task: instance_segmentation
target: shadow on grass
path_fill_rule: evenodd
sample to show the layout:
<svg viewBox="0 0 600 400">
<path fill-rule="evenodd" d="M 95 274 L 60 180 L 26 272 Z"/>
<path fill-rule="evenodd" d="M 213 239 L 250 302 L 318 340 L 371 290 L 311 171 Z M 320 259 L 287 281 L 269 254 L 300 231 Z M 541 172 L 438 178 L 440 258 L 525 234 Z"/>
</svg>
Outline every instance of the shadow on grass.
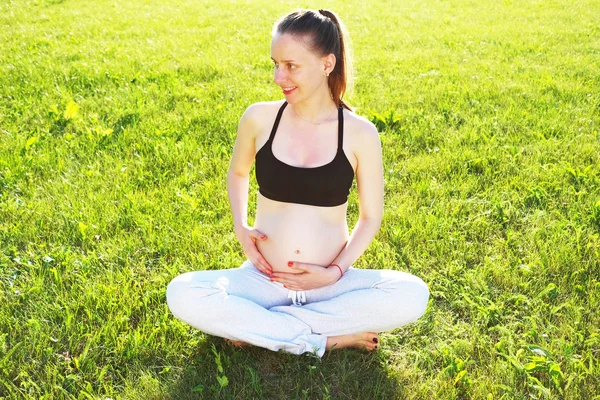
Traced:
<svg viewBox="0 0 600 400">
<path fill-rule="evenodd" d="M 238 349 L 227 344 L 220 338 L 208 336 L 198 349 L 197 356 L 189 360 L 189 364 L 184 367 L 178 380 L 167 387 L 167 399 L 196 399 L 200 398 L 247 399 L 297 399 L 334 398 L 338 399 L 403 398 L 403 389 L 399 384 L 398 380 L 390 376 L 385 358 L 379 353 L 367 353 L 354 350 L 338 350 L 327 354 L 321 359 L 312 355 L 297 356 L 281 352 L 277 353 L 256 347 Z M 227 386 L 220 387 L 219 380 L 224 383 L 223 376 L 227 377 Z M 223 373 L 218 372 L 218 362 L 223 366 Z"/>
</svg>

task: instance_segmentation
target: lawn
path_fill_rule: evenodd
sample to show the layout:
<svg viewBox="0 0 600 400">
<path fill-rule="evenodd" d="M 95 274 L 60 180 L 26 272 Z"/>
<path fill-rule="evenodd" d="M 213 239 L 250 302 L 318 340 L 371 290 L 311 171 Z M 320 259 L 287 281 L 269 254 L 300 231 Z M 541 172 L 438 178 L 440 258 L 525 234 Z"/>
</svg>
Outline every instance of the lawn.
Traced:
<svg viewBox="0 0 600 400">
<path fill-rule="evenodd" d="M 401 2 L 315 1 L 157 1 L 5 0 L 0 7 L 0 398 L 13 399 L 393 399 L 600 399 L 600 30 L 598 1 L 538 1 L 408 0 Z M 272 79 L 270 32 L 276 18 L 298 7 L 329 7 L 344 20 L 353 40 L 356 81 L 348 102 L 380 128 L 385 170 L 385 214 L 380 232 L 355 267 L 398 269 L 416 274 L 429 284 L 431 296 L 427 312 L 418 322 L 382 335 L 382 346 L 376 355 L 343 350 L 326 354 L 323 359 L 270 352 L 261 348 L 235 349 L 176 320 L 166 307 L 165 290 L 170 279 L 185 271 L 237 267 L 245 260 L 235 234 L 224 183 L 240 116 L 251 103 L 282 98 Z M 355 186 L 350 196 L 348 221 L 351 228 L 359 217 Z M 257 182 L 251 177 L 249 222 L 253 221 Z"/>
</svg>

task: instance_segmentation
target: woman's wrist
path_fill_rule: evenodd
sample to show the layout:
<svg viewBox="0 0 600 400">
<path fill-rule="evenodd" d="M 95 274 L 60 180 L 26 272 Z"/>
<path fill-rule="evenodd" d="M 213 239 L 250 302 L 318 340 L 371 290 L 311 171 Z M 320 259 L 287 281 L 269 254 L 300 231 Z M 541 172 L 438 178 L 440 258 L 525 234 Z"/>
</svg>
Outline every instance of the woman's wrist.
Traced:
<svg viewBox="0 0 600 400">
<path fill-rule="evenodd" d="M 335 281 L 334 282 L 338 280 L 342 277 L 344 272 L 338 264 L 332 263 L 331 265 L 326 268 L 329 270 L 331 275 L 335 277 Z"/>
<path fill-rule="evenodd" d="M 243 232 L 247 229 L 252 229 L 245 221 L 237 224 L 234 224 L 234 231 L 235 235 L 239 238 L 240 237 L 242 232 Z"/>
</svg>

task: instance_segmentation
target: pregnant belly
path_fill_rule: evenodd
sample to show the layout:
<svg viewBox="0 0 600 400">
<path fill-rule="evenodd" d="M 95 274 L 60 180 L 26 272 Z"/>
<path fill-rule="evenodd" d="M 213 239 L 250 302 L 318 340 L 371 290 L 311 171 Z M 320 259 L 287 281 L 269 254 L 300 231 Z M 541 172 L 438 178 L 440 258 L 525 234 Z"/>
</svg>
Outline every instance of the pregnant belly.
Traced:
<svg viewBox="0 0 600 400">
<path fill-rule="evenodd" d="M 275 271 L 288 272 L 295 272 L 287 266 L 288 261 L 294 261 L 326 266 L 330 265 L 344 247 L 348 239 L 348 230 L 345 218 L 337 223 L 323 219 L 318 210 L 300 206 L 299 208 L 289 207 L 279 212 L 265 214 L 258 211 L 254 227 L 267 235 L 268 239 L 263 241 L 257 240 L 258 249 Z"/>
</svg>

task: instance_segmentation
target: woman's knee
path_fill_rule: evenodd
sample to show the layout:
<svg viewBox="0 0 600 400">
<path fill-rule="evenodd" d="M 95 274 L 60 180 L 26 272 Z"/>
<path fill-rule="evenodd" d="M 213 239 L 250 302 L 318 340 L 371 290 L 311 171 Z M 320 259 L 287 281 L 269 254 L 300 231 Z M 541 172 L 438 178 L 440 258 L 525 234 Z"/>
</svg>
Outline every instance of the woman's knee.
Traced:
<svg viewBox="0 0 600 400">
<path fill-rule="evenodd" d="M 167 304 L 172 314 L 176 317 L 181 319 L 181 318 L 185 311 L 185 307 L 188 302 L 186 299 L 190 284 L 190 280 L 185 276 L 191 273 L 187 273 L 175 277 L 168 285 L 166 291 L 166 296 Z"/>
<path fill-rule="evenodd" d="M 416 321 L 425 313 L 427 307 L 430 294 L 427 284 L 420 278 L 410 274 L 402 273 L 395 284 L 394 295 L 398 319 L 404 324 Z"/>
<path fill-rule="evenodd" d="M 182 274 L 173 279 L 167 286 L 166 297 L 168 306 L 174 316 L 184 321 L 197 318 L 198 314 L 207 317 L 219 312 L 214 307 L 218 302 L 218 298 L 222 295 L 227 295 L 228 279 L 218 274 L 211 273 L 212 271 L 196 271 Z"/>
<path fill-rule="evenodd" d="M 413 317 L 415 321 L 423 315 L 426 311 L 430 294 L 428 286 L 421 278 L 415 277 L 412 288 L 413 296 L 413 308 L 414 312 Z"/>
</svg>

